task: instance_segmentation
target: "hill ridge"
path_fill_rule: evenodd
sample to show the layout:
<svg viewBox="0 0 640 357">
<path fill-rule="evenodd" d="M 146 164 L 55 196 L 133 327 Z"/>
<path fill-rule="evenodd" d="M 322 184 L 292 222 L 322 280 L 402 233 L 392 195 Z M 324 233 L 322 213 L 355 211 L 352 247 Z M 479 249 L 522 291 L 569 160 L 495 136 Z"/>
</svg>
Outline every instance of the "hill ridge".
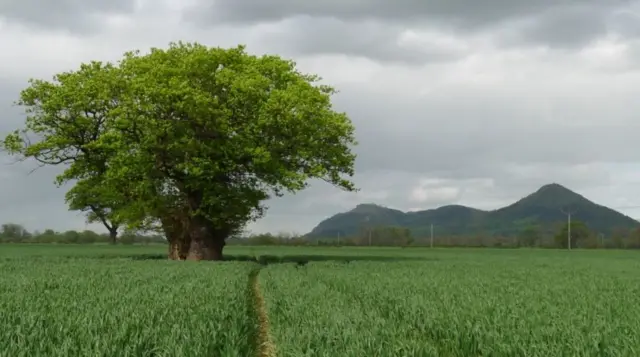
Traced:
<svg viewBox="0 0 640 357">
<path fill-rule="evenodd" d="M 533 224 L 549 229 L 555 224 L 566 221 L 563 209 L 577 210 L 575 217 L 599 232 L 610 232 L 616 228 L 632 228 L 640 225 L 638 221 L 608 207 L 598 204 L 558 183 L 549 183 L 513 203 L 493 210 L 484 210 L 458 204 L 452 204 L 424 210 L 412 211 L 404 211 L 373 203 L 361 203 L 349 211 L 336 214 L 322 221 L 307 234 L 308 237 L 321 237 L 344 236 L 356 234 L 365 226 L 395 226 L 409 228 L 415 236 L 422 236 L 426 234 L 431 224 L 437 225 L 440 234 L 457 235 L 466 235 L 482 233 L 514 236 Z"/>
</svg>

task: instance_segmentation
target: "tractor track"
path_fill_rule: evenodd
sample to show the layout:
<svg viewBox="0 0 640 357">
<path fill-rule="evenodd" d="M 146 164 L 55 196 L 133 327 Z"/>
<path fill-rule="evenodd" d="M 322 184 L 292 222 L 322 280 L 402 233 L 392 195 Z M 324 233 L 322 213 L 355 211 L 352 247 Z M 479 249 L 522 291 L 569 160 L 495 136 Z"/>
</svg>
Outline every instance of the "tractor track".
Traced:
<svg viewBox="0 0 640 357">
<path fill-rule="evenodd" d="M 264 297 L 261 291 L 258 276 L 263 267 L 259 267 L 252 271 L 249 276 L 250 297 L 252 306 L 251 309 L 253 311 L 257 324 L 257 328 L 253 337 L 256 350 L 256 357 L 276 357 L 276 349 L 271 337 L 269 320 Z"/>
</svg>

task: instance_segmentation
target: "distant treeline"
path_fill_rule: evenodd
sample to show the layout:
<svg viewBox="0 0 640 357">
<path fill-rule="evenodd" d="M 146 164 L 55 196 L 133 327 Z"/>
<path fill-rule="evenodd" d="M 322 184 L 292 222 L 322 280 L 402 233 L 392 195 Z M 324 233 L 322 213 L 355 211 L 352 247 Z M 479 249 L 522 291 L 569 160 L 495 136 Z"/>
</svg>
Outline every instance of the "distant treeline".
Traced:
<svg viewBox="0 0 640 357">
<path fill-rule="evenodd" d="M 541 248 L 567 248 L 568 242 L 568 224 L 559 224 L 551 230 L 534 225 L 524 228 L 517 236 L 507 236 L 479 233 L 474 235 L 454 236 L 443 236 L 435 234 L 433 238 L 421 236 L 417 237 L 413 236 L 410 230 L 403 227 L 381 226 L 368 229 L 364 228 L 356 235 L 345 236 L 338 233 L 331 237 L 306 237 L 287 235 L 262 234 L 240 239 L 233 239 L 228 242 L 232 244 L 261 245 L 308 245 L 331 246 L 383 246 L 422 247 L 426 246 L 445 247 L 481 247 L 504 248 L 536 247 Z M 586 225 L 579 221 L 572 221 L 571 226 L 571 248 L 599 249 L 640 249 L 640 229 L 613 229 L 611 233 L 603 234 L 590 230 Z"/>
<path fill-rule="evenodd" d="M 363 229 L 356 235 L 349 236 L 319 237 L 312 238 L 293 234 L 272 234 L 268 233 L 248 235 L 240 237 L 232 237 L 227 240 L 227 245 L 277 245 L 304 246 L 380 246 L 421 247 L 426 246 L 445 247 L 482 247 L 505 248 L 533 247 L 546 248 L 566 248 L 568 241 L 567 224 L 558 226 L 555 232 L 545 231 L 534 225 L 526 228 L 518 236 L 508 237 L 481 233 L 469 236 L 452 236 L 414 237 L 409 229 L 401 227 L 382 226 Z M 90 230 L 57 232 L 50 229 L 41 232 L 37 231 L 30 232 L 18 224 L 9 223 L 0 225 L 0 243 L 37 243 L 78 244 L 113 243 L 108 233 L 101 234 Z M 611 234 L 606 235 L 594 232 L 581 222 L 575 220 L 571 225 L 571 247 L 593 249 L 599 248 L 616 249 L 640 249 L 640 229 L 614 229 Z M 167 240 L 162 235 L 125 232 L 117 236 L 117 244 L 166 244 Z"/>
<path fill-rule="evenodd" d="M 108 233 L 101 234 L 90 230 L 77 231 L 73 230 L 59 232 L 49 229 L 40 232 L 38 231 L 30 232 L 21 225 L 12 223 L 9 223 L 0 225 L 0 243 L 36 243 L 81 244 L 110 243 L 112 239 Z M 118 236 L 117 241 L 121 244 L 139 244 L 166 243 L 165 237 L 158 235 L 146 235 L 124 232 Z"/>
</svg>

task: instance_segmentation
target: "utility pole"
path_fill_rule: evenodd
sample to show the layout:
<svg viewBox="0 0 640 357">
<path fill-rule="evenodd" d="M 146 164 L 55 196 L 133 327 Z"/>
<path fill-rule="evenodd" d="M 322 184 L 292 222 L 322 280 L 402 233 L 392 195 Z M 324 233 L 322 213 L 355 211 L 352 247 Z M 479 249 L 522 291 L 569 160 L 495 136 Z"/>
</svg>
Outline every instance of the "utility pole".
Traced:
<svg viewBox="0 0 640 357">
<path fill-rule="evenodd" d="M 338 246 L 342 245 L 341 244 L 341 233 L 339 230 L 337 234 L 338 242 Z"/>
<path fill-rule="evenodd" d="M 368 231 L 368 241 L 370 247 L 372 244 L 371 233 L 371 228 L 369 224 L 366 224 L 365 226 Z M 365 221 L 368 222 L 370 221 L 370 217 L 368 216 L 366 216 Z"/>
<path fill-rule="evenodd" d="M 434 240 L 433 227 L 433 223 L 431 223 L 430 228 L 430 247 L 433 248 L 434 244 Z"/>
<path fill-rule="evenodd" d="M 567 215 L 567 238 L 568 250 L 571 250 L 571 218 L 572 214 L 574 214 L 578 211 L 573 211 L 573 212 L 568 210 L 566 211 L 562 209 L 561 208 L 561 212 Z"/>
</svg>

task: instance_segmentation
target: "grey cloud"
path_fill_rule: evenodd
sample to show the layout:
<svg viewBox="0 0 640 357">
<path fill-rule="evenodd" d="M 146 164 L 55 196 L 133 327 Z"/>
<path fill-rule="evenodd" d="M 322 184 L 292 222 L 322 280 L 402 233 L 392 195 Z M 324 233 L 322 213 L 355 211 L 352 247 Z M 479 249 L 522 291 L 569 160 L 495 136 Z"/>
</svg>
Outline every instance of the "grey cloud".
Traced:
<svg viewBox="0 0 640 357">
<path fill-rule="evenodd" d="M 521 26 L 513 25 L 517 29 L 507 36 L 506 44 L 510 42 L 515 45 L 525 43 L 547 45 L 551 47 L 568 48 L 575 48 L 584 46 L 599 37 L 607 34 L 609 21 L 615 8 L 602 3 L 598 5 L 562 7 L 548 9 L 523 21 Z"/>
<path fill-rule="evenodd" d="M 626 42 L 627 47 L 626 52 L 627 55 L 630 60 L 627 66 L 627 68 L 623 68 L 623 70 L 637 70 L 640 66 L 640 39 L 635 40 Z"/>
<path fill-rule="evenodd" d="M 495 187 L 499 187 L 508 192 L 511 191 L 531 192 L 536 189 L 545 184 L 554 182 L 566 185 L 573 190 L 581 190 L 610 185 L 614 179 L 611 174 L 612 168 L 618 166 L 610 163 L 567 164 L 553 163 L 537 163 L 508 165 L 504 165 L 501 170 L 495 173 L 492 178 Z"/>
<path fill-rule="evenodd" d="M 0 74 L 0 137 L 4 137 L 8 132 L 18 128 L 23 123 L 24 117 L 24 110 L 14 104 L 19 99 L 20 91 L 27 86 L 26 80 L 23 86 L 15 80 L 12 80 Z"/>
<path fill-rule="evenodd" d="M 53 178 L 62 171 L 62 167 L 44 167 L 40 168 L 32 161 L 16 162 L 14 158 L 10 158 L 6 156 L 1 156 L 0 166 L 5 173 L 2 178 L 4 182 L 0 194 L 2 201 L 10 203 L 15 208 L 32 206 L 39 203 L 45 203 L 60 202 L 64 204 L 64 187 L 58 190 L 53 182 Z"/>
<path fill-rule="evenodd" d="M 371 169 L 405 170 L 416 172 L 427 170 L 443 176 L 463 178 L 474 177 L 479 174 L 487 175 L 497 170 L 497 166 L 506 164 L 554 162 L 560 164 L 587 163 L 601 161 L 626 163 L 636 161 L 638 156 L 629 148 L 637 148 L 637 135 L 628 127 L 615 127 L 571 128 L 558 125 L 555 129 L 551 127 L 541 128 L 511 128 L 507 130 L 467 131 L 463 129 L 456 132 L 445 131 L 435 128 L 429 132 L 426 128 L 415 129 L 416 136 L 390 137 L 383 131 L 363 130 L 360 134 L 361 145 L 358 149 L 359 156 L 358 167 L 364 171 Z M 557 130 L 553 133 L 548 131 Z"/>
<path fill-rule="evenodd" d="M 432 95 L 417 99 L 385 96 L 363 91 L 357 92 L 344 88 L 336 101 L 339 108 L 350 114 L 356 125 L 359 143 L 357 167 L 359 172 L 385 170 L 421 173 L 428 172 L 440 177 L 463 179 L 482 177 L 493 177 L 508 165 L 545 163 L 574 165 L 598 162 L 633 162 L 637 160 L 637 136 L 632 128 L 637 127 L 631 115 L 640 109 L 629 100 L 633 95 L 602 99 L 598 102 L 582 103 L 580 99 L 574 101 L 565 99 L 566 114 L 559 110 L 558 117 L 545 119 L 539 112 L 529 111 L 525 98 L 498 93 L 465 93 L 463 88 L 454 96 Z M 605 114 L 623 121 L 602 120 Z M 601 106 L 604 101 L 609 101 L 607 108 Z"/>
<path fill-rule="evenodd" d="M 502 30 L 498 37 L 504 44 L 515 46 L 536 44 L 559 48 L 573 49 L 585 46 L 593 41 L 608 35 L 616 35 L 626 39 L 637 39 L 640 35 L 640 1 L 602 1 L 589 4 L 572 4 L 568 5 L 564 3 L 560 5 L 512 22 Z"/>
<path fill-rule="evenodd" d="M 626 38 L 638 38 L 640 35 L 640 3 L 635 3 L 634 6 L 630 6 L 618 9 L 619 10 L 613 12 L 609 17 L 608 26 L 609 30 Z"/>
<path fill-rule="evenodd" d="M 84 227 L 84 219 L 81 214 L 69 212 L 64 200 L 64 195 L 68 187 L 56 188 L 53 181 L 54 177 L 60 172 L 62 168 L 41 168 L 31 172 L 37 166 L 32 162 L 15 163 L 15 159 L 0 155 L 0 169 L 2 173 L 0 177 L 0 223 L 12 222 L 25 225 L 30 229 L 40 229 L 51 228 L 59 230 L 74 228 L 79 229 Z"/>
<path fill-rule="evenodd" d="M 410 64 L 421 64 L 427 62 L 450 60 L 463 55 L 466 50 L 457 48 L 447 48 L 436 44 L 407 47 L 400 44 L 399 40 L 404 28 L 397 25 L 387 24 L 371 21 L 354 21 L 348 22 L 335 18 L 318 18 L 307 16 L 298 16 L 284 21 L 278 26 L 278 30 L 265 32 L 260 34 L 262 44 L 280 53 L 304 55 L 327 54 L 336 54 L 365 57 L 385 62 L 396 62 Z"/>
<path fill-rule="evenodd" d="M 599 0 L 570 0 L 566 1 L 548 0 L 529 1 L 521 0 L 492 0 L 480 2 L 469 0 L 441 0 L 369 1 L 356 0 L 311 2 L 305 1 L 281 0 L 267 2 L 254 0 L 220 0 L 214 3 L 202 1 L 184 13 L 185 20 L 211 26 L 226 23 L 242 24 L 247 23 L 278 22 L 293 18 L 306 19 L 293 30 L 289 38 L 292 46 L 304 53 L 321 51 L 325 48 L 331 50 L 342 50 L 346 53 L 356 53 L 383 60 L 394 51 L 392 44 L 379 31 L 356 26 L 363 21 L 413 29 L 427 28 L 451 31 L 460 34 L 492 34 L 501 46 L 507 47 L 540 44 L 555 48 L 573 48 L 580 47 L 618 27 L 612 14 L 637 2 L 630 0 L 605 1 Z M 314 31 L 314 23 L 306 21 L 313 18 L 328 18 L 327 24 L 333 23 L 334 28 L 325 28 L 321 31 Z M 374 52 L 367 42 L 370 38 L 379 44 Z M 300 46 L 300 39 L 304 36 L 308 41 Z M 416 54 L 405 53 L 412 60 Z"/>
<path fill-rule="evenodd" d="M 481 3 L 471 0 L 400 0 L 396 1 L 374 0 L 332 0 L 311 2 L 307 1 L 285 0 L 264 1 L 254 0 L 219 0 L 213 3 L 202 1 L 196 7 L 199 20 L 211 23 L 216 21 L 245 22 L 276 21 L 298 15 L 333 17 L 349 20 L 372 19 L 393 20 L 402 22 L 414 20 L 439 19 L 453 25 L 477 26 L 490 24 L 510 18 L 527 16 L 559 5 L 588 4 L 599 4 L 600 0 L 569 0 L 560 3 L 556 0 L 540 0 L 536 1 L 516 0 L 488 0 Z"/>
<path fill-rule="evenodd" d="M 54 1 L 40 0 L 24 0 L 20 1 L 10 0 L 0 1 L 0 19 L 4 18 L 10 21 L 14 21 L 45 29 L 59 29 L 75 31 L 88 31 L 94 29 L 95 23 L 94 15 L 130 13 L 134 11 L 135 5 L 135 1 L 125 0 L 117 0 L 113 1 L 103 0 L 58 0 Z"/>
</svg>

